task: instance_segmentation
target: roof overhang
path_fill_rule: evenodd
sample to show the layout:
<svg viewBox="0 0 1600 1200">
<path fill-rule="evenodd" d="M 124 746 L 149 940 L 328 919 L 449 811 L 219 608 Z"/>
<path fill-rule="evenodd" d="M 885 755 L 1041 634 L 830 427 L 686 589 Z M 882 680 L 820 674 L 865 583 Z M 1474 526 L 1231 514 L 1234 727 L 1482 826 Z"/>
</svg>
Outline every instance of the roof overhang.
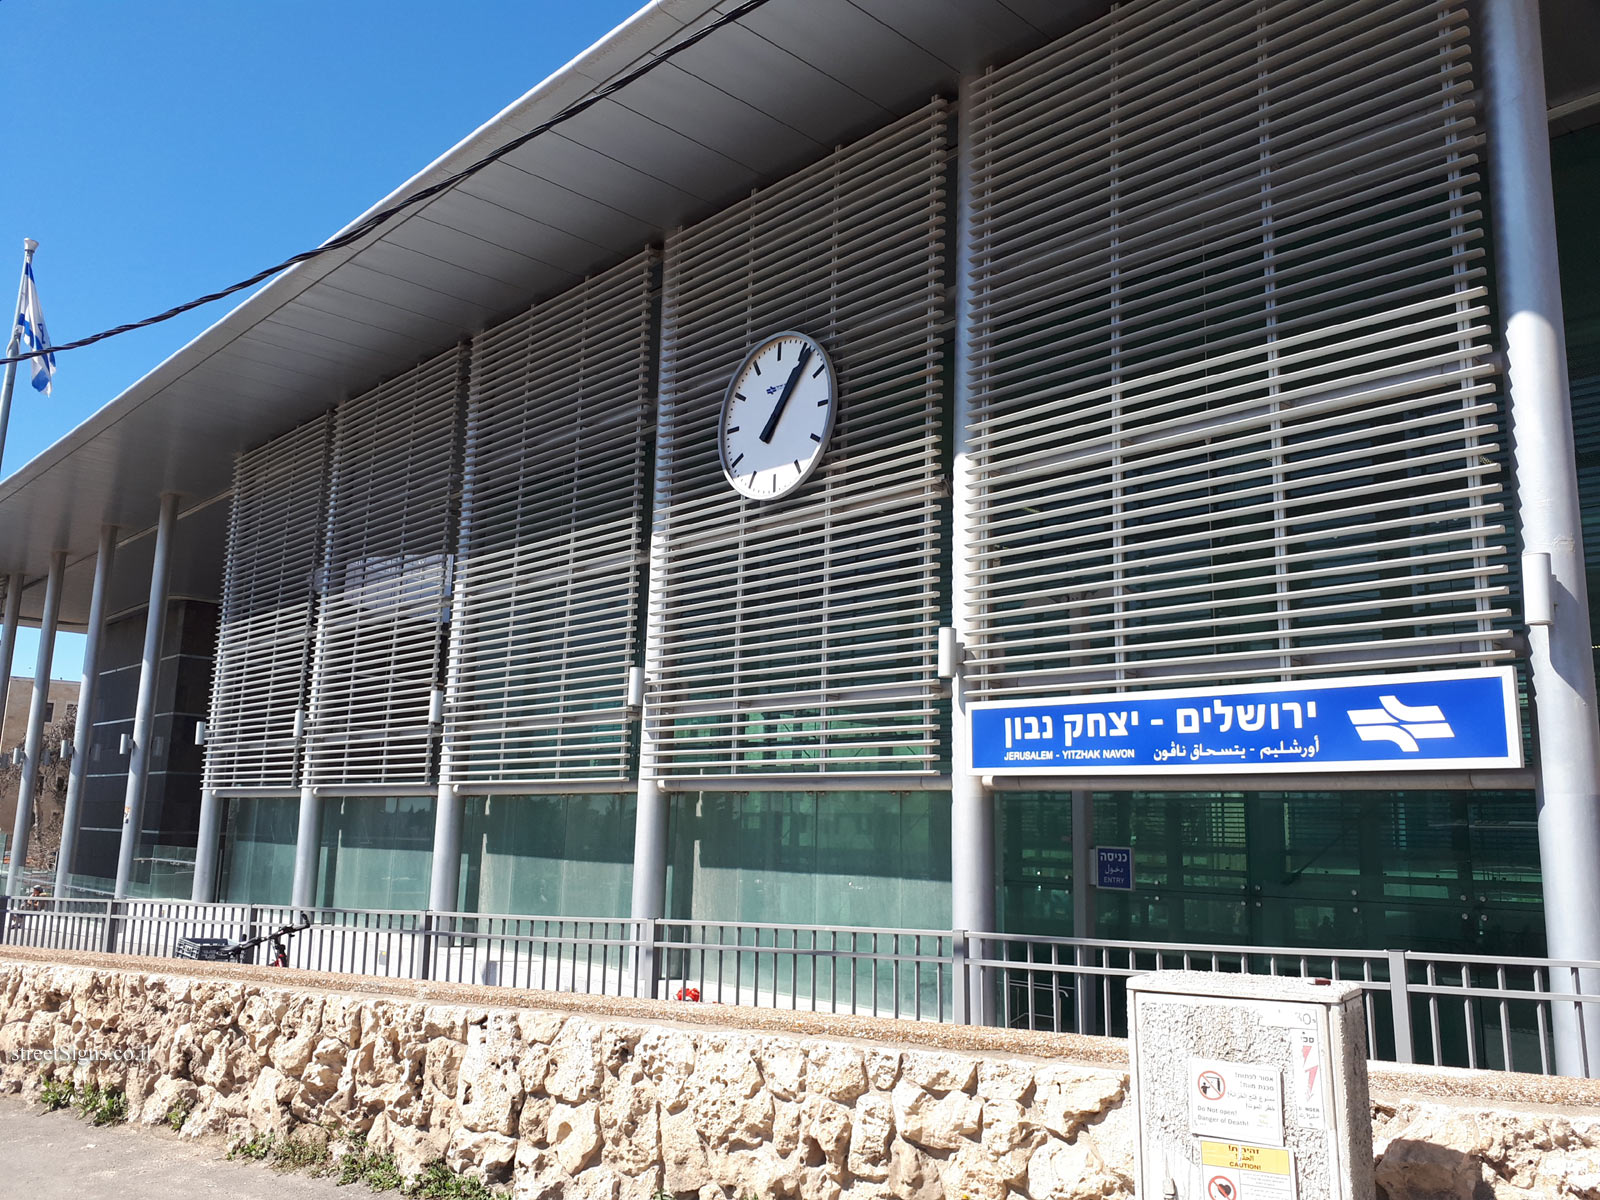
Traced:
<svg viewBox="0 0 1600 1200">
<path fill-rule="evenodd" d="M 153 525 L 162 492 L 179 492 L 194 507 L 228 489 L 234 453 L 253 447 L 545 296 L 549 296 L 926 100 L 934 92 L 952 93 L 959 79 L 1076 27 L 1109 6 L 1104 0 L 772 0 L 582 113 L 359 242 L 285 271 L 0 485 L 0 571 L 42 576 L 54 549 L 70 552 L 61 622 L 69 629 L 85 622 L 93 555 L 102 522 L 136 533 Z M 656 0 L 379 202 L 371 213 L 463 167 L 738 6 L 738 0 Z M 1583 0 L 1544 0 L 1552 96 L 1585 95 L 1600 87 L 1600 70 L 1585 56 L 1563 58 L 1560 48 L 1598 43 L 1571 26 L 1600 20 Z M 179 569 L 190 595 L 216 595 L 222 566 L 217 505 L 180 522 Z M 24 616 L 37 619 L 44 588 L 35 584 L 24 593 Z M 128 545 L 118 574 L 135 571 L 144 537 Z"/>
</svg>

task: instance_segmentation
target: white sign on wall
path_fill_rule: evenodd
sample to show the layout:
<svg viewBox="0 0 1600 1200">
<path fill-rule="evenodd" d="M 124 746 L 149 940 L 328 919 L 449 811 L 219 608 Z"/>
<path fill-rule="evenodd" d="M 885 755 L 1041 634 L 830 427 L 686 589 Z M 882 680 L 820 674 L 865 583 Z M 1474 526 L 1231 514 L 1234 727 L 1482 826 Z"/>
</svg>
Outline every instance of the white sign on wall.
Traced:
<svg viewBox="0 0 1600 1200">
<path fill-rule="evenodd" d="M 1280 1070 L 1274 1066 L 1240 1064 L 1192 1057 L 1189 1061 L 1189 1098 L 1190 1132 L 1196 1136 L 1275 1147 L 1284 1146 L 1282 1078 Z"/>
</svg>

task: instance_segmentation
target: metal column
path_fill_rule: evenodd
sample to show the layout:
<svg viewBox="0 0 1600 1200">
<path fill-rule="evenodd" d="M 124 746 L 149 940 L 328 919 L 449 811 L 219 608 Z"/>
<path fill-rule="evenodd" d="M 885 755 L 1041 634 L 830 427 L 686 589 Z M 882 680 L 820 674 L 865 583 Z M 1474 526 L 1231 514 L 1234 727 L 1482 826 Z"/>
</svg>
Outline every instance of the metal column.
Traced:
<svg viewBox="0 0 1600 1200">
<path fill-rule="evenodd" d="M 1483 10 L 1490 173 L 1498 288 L 1506 349 L 1519 514 L 1524 552 L 1541 570 L 1548 554 L 1554 623 L 1529 629 L 1530 665 L 1538 741 L 1538 821 L 1548 954 L 1554 958 L 1600 960 L 1600 739 L 1559 278 L 1538 6 L 1535 0 L 1484 0 Z M 1590 1006 L 1586 1018 L 1555 1004 L 1556 1067 L 1563 1074 L 1600 1076 L 1600 1012 Z M 1600 979 L 1585 979 L 1584 992 L 1600 992 Z M 1571 987 L 1559 971 L 1551 985 Z"/>
<path fill-rule="evenodd" d="M 1076 789 L 1071 792 L 1072 882 L 1073 937 L 1083 939 L 1094 937 L 1095 928 L 1095 883 L 1097 872 L 1092 794 L 1086 790 Z"/>
<path fill-rule="evenodd" d="M 664 631 L 663 596 L 659 581 L 665 577 L 667 549 L 663 515 L 670 498 L 667 456 L 658 449 L 654 459 L 651 532 L 643 648 L 643 670 L 638 693 L 640 741 L 630 916 L 635 923 L 634 935 L 642 939 L 631 973 L 636 991 L 653 997 L 658 969 L 652 934 L 646 939 L 643 931 L 654 931 L 654 922 L 666 915 L 670 796 L 660 782 L 659 729 L 661 721 L 652 702 L 652 686 L 661 674 Z M 660 359 L 673 336 L 672 317 L 658 306 L 657 379 L 662 375 Z"/>
<path fill-rule="evenodd" d="M 461 480 L 460 502 L 455 514 L 451 582 L 451 613 L 442 688 L 433 694 L 430 724 L 437 739 L 439 768 L 430 876 L 429 909 L 436 912 L 456 912 L 460 907 L 460 879 L 465 797 L 456 793 L 456 763 L 447 714 L 455 712 L 462 697 L 463 623 L 460 615 L 467 611 L 466 574 L 460 565 L 472 552 L 474 500 L 477 490 L 476 465 L 467 452 L 471 366 L 471 342 L 464 339 L 458 347 L 455 461 Z"/>
<path fill-rule="evenodd" d="M 166 614 L 171 553 L 177 515 L 178 495 L 167 493 L 162 495 L 154 549 L 145 634 L 138 690 L 114 896 L 118 900 L 126 898 L 141 830 L 146 784 L 150 769 L 155 705 Z"/>
<path fill-rule="evenodd" d="M 956 662 L 952 681 L 951 880 L 952 928 L 968 932 L 995 932 L 998 924 L 996 894 L 995 804 L 993 794 L 971 772 L 966 680 L 962 662 L 980 602 L 973 562 L 972 531 L 979 487 L 968 434 L 972 418 L 972 378 L 976 365 L 971 339 L 972 283 L 975 265 L 972 258 L 973 159 L 971 150 L 972 78 L 962 79 L 958 96 L 957 171 L 954 266 L 955 336 L 953 382 L 952 624 L 956 641 Z M 971 971 L 967 1019 L 975 1024 L 993 1024 L 995 1001 L 989 970 Z M 968 947 L 971 955 L 985 958 L 989 948 L 979 942 Z"/>
<path fill-rule="evenodd" d="M 198 822 L 195 864 L 191 887 L 191 901 L 198 903 L 210 903 L 216 899 L 222 811 L 222 800 L 213 789 L 202 789 Z"/>
<path fill-rule="evenodd" d="M 14 897 L 20 894 L 30 838 L 37 778 L 41 762 L 43 728 L 47 709 L 50 678 L 62 583 L 67 556 L 65 551 L 54 551 L 51 556 L 40 628 L 34 683 L 25 740 L 24 758 L 17 802 L 15 825 L 11 847 L 7 894 Z"/>
<path fill-rule="evenodd" d="M 20 614 L 20 604 L 26 581 L 24 575 L 18 571 L 8 578 L 5 598 L 3 623 L 0 627 L 0 715 L 5 707 L 12 675 L 12 662 L 15 650 L 15 640 Z"/>
<path fill-rule="evenodd" d="M 439 785 L 437 793 L 430 887 L 429 909 L 436 912 L 456 912 L 459 908 L 460 870 L 464 800 L 456 791 L 453 784 L 446 782 Z"/>
<path fill-rule="evenodd" d="M 74 731 L 60 847 L 57 865 L 55 892 L 58 897 L 66 895 L 70 882 L 80 824 L 82 800 L 94 724 L 94 708 L 98 678 L 98 656 L 102 638 L 109 579 L 114 561 L 117 538 L 116 526 L 106 525 L 102 527 L 96 559 L 78 699 L 78 710 Z"/>
<path fill-rule="evenodd" d="M 315 907 L 322 819 L 321 802 L 313 786 L 309 784 L 301 788 L 291 900 L 291 904 L 298 909 Z"/>
<path fill-rule="evenodd" d="M 1093 794 L 1083 789 L 1074 789 L 1071 794 L 1072 886 L 1073 936 L 1081 940 L 1094 938 L 1097 865 L 1095 843 Z M 1099 1032 L 1098 1012 L 1100 995 L 1100 976 L 1078 975 L 1074 982 L 1076 1032 L 1093 1035 Z M 1081 947 L 1074 951 L 1079 964 L 1098 965 L 1095 950 Z"/>
</svg>

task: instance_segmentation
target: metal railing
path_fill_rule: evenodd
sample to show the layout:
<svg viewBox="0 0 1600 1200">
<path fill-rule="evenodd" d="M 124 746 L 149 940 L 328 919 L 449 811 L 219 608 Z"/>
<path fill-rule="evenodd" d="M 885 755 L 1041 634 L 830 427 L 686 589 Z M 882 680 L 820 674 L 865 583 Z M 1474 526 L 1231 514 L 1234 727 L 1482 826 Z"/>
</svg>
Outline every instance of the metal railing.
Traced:
<svg viewBox="0 0 1600 1200">
<path fill-rule="evenodd" d="M 968 970 L 993 973 L 998 1004 L 995 1022 L 1016 1027 L 1126 1036 L 1126 978 L 1156 970 L 1181 969 L 1326 979 L 1358 985 L 1363 993 L 1369 1051 L 1374 1058 L 1405 1063 L 1556 1073 L 1554 1045 L 1558 1028 L 1567 1033 L 1583 1075 L 1600 1078 L 1600 1046 L 1589 1037 L 1600 1015 L 1600 962 L 1419 952 L 1184 944 L 986 934 L 969 934 Z"/>
<path fill-rule="evenodd" d="M 305 926 L 283 940 L 289 966 L 326 972 L 948 1022 L 1116 1036 L 1126 1035 L 1126 979 L 1152 970 L 1181 969 L 1326 979 L 1356 984 L 1364 994 L 1369 1052 L 1375 1058 L 1408 1063 L 1600 1076 L 1600 962 L 1383 951 L 1185 944 L 1048 937 L 982 932 L 675 920 L 582 919 L 554 917 L 127 900 L 24 897 L 0 902 L 0 941 L 8 946 L 173 957 L 184 937 L 244 941 L 289 925 Z M 269 941 L 244 953 L 244 961 L 266 966 L 274 953 Z"/>
</svg>

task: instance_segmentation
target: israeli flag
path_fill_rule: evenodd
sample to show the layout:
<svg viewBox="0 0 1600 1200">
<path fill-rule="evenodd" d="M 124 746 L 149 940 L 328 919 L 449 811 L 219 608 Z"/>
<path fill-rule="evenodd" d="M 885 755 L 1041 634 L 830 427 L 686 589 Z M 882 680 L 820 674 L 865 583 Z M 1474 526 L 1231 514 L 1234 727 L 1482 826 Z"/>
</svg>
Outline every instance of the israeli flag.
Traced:
<svg viewBox="0 0 1600 1200">
<path fill-rule="evenodd" d="M 16 336 L 20 354 L 34 353 L 49 346 L 50 342 L 40 307 L 31 261 L 25 265 L 21 299 L 16 324 Z M 46 353 L 32 360 L 32 386 L 46 395 L 50 395 L 55 366 L 54 353 Z"/>
</svg>

